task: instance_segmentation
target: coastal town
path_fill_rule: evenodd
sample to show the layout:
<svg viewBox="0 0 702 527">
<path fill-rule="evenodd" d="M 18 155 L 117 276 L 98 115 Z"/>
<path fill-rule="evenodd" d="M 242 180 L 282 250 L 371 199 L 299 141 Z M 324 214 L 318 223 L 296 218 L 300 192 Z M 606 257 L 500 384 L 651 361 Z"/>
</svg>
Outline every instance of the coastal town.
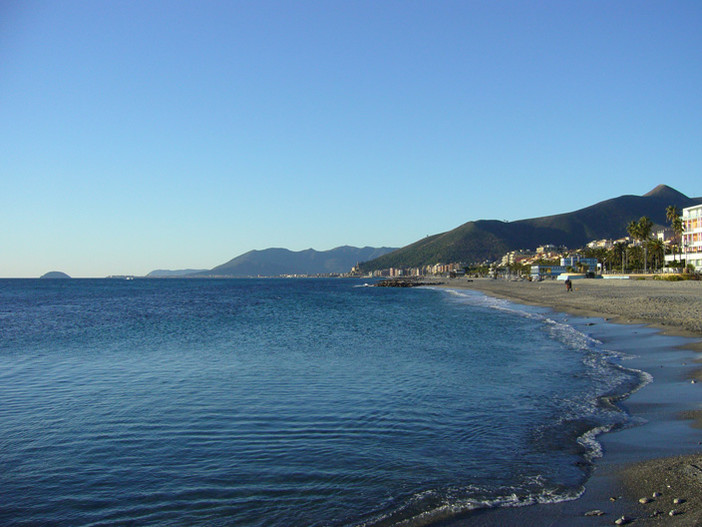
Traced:
<svg viewBox="0 0 702 527">
<path fill-rule="evenodd" d="M 671 206 L 666 212 L 670 225 L 655 225 L 646 217 L 631 221 L 627 229 L 627 235 L 617 239 L 607 239 L 593 240 L 583 247 L 575 249 L 547 244 L 535 248 L 509 251 L 498 260 L 477 263 L 459 262 L 438 262 L 431 265 L 403 268 L 392 267 L 373 271 L 364 275 L 358 265 L 352 269 L 348 276 L 361 276 L 385 278 L 419 277 L 430 276 L 458 277 L 463 276 L 503 278 L 520 278 L 529 280 L 558 279 L 589 277 L 610 277 L 634 274 L 650 274 L 657 276 L 685 274 L 695 276 L 702 271 L 702 204 L 681 209 Z"/>
</svg>

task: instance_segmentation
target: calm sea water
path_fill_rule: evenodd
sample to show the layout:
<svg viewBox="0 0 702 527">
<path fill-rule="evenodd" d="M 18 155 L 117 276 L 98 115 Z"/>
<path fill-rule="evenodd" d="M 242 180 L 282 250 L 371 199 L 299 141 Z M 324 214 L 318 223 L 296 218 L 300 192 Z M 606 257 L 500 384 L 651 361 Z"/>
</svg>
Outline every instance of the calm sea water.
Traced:
<svg viewBox="0 0 702 527">
<path fill-rule="evenodd" d="M 371 288 L 352 280 L 0 280 L 0 525 L 107 525 L 366 526 L 425 525 L 478 508 L 512 506 L 577 497 L 599 451 L 596 433 L 627 423 L 627 415 L 601 397 L 625 393 L 642 384 L 644 374 L 619 367 L 617 356 L 592 339 L 536 309 L 515 306 L 468 291 Z"/>
</svg>

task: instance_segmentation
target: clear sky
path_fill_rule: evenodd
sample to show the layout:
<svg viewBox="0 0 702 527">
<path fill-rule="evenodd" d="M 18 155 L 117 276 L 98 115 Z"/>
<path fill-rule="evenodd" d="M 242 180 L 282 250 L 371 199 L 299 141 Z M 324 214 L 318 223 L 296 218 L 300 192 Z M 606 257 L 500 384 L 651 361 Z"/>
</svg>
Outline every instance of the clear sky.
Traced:
<svg viewBox="0 0 702 527">
<path fill-rule="evenodd" d="M 688 1 L 362 1 L 31 1 L 0 1 L 0 277 L 35 277 L 54 269 L 79 277 L 148 273 L 152 269 L 210 268 L 250 250 L 272 247 L 326 250 L 342 245 L 401 246 L 476 219 L 519 219 L 571 211 L 623 194 L 642 194 L 663 182 L 694 198 L 702 195 L 702 1 Z"/>
</svg>

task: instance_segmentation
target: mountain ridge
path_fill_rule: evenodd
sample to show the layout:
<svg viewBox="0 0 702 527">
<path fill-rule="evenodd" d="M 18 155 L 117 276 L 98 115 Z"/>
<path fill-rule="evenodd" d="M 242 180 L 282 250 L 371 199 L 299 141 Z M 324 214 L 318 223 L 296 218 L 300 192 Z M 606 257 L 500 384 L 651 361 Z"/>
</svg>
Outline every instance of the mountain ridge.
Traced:
<svg viewBox="0 0 702 527">
<path fill-rule="evenodd" d="M 667 225 L 665 209 L 669 204 L 682 208 L 702 203 L 702 198 L 691 198 L 666 185 L 659 185 L 642 196 L 625 195 L 609 199 L 572 212 L 509 222 L 497 220 L 478 220 L 465 223 L 451 230 L 422 239 L 374 260 L 363 262 L 359 268 L 365 272 L 393 267 L 415 267 L 437 263 L 468 262 L 472 263 L 496 259 L 513 249 L 535 249 L 538 245 L 553 244 L 576 248 L 596 239 L 619 238 L 626 235 L 626 227 L 630 221 L 637 220 L 642 216 L 649 216 L 656 225 Z"/>
<path fill-rule="evenodd" d="M 283 248 L 272 248 L 249 251 L 207 271 L 203 271 L 188 275 L 190 277 L 245 277 L 295 275 L 337 274 L 345 273 L 360 262 L 379 257 L 395 250 L 395 248 L 383 247 L 379 248 L 367 247 L 359 248 L 345 245 L 326 251 L 317 251 L 311 248 L 300 251 L 293 251 Z"/>
</svg>

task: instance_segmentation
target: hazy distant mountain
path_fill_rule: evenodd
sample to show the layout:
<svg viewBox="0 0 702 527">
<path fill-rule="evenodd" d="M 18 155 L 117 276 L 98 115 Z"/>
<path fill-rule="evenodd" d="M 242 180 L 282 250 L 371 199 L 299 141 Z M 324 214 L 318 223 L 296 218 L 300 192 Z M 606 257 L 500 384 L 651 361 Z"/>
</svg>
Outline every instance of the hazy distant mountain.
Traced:
<svg viewBox="0 0 702 527">
<path fill-rule="evenodd" d="M 54 271 L 46 273 L 39 278 L 43 279 L 68 279 L 72 278 L 67 274 L 59 271 Z"/>
<path fill-rule="evenodd" d="M 167 270 L 159 269 L 151 272 L 146 275 L 147 278 L 168 278 L 185 277 L 185 276 L 203 272 L 208 270 L 202 269 L 195 269 L 173 270 Z"/>
<path fill-rule="evenodd" d="M 510 222 L 494 220 L 482 220 L 468 222 L 450 231 L 425 238 L 374 260 L 367 261 L 360 267 L 365 271 L 394 267 L 411 267 L 439 263 L 462 262 L 480 262 L 486 260 L 494 260 L 511 250 L 524 249 L 534 249 L 538 246 L 546 244 L 562 245 L 573 248 L 578 248 L 595 239 L 619 238 L 627 235 L 626 228 L 629 222 L 647 215 L 655 224 L 667 225 L 665 210 L 668 205 L 675 205 L 682 208 L 702 203 L 702 198 L 690 198 L 674 189 L 664 185 L 660 185 L 643 196 L 627 195 L 601 202 L 578 211 L 551 216 Z"/>
<path fill-rule="evenodd" d="M 208 271 L 197 273 L 195 276 L 249 277 L 254 276 L 276 276 L 292 274 L 311 274 L 346 273 L 357 263 L 374 259 L 395 250 L 394 248 L 375 248 L 369 247 L 359 248 L 347 246 L 343 246 L 327 251 L 318 251 L 311 249 L 296 252 L 281 248 L 274 248 L 250 251 Z"/>
</svg>

